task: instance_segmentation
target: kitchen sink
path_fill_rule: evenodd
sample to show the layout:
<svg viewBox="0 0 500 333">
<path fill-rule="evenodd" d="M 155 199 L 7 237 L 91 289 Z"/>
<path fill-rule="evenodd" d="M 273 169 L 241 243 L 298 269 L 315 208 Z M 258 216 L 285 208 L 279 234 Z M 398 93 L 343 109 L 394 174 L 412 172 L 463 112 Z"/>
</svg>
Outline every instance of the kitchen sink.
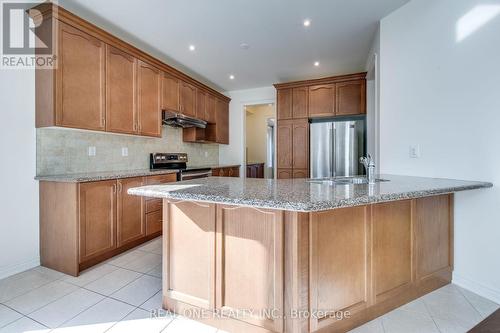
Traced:
<svg viewBox="0 0 500 333">
<path fill-rule="evenodd" d="M 350 177 L 342 177 L 324 178 L 312 179 L 308 180 L 308 182 L 313 183 L 325 184 L 330 185 L 340 185 L 363 184 L 368 184 L 368 179 L 364 176 L 354 176 Z M 389 180 L 377 178 L 374 182 L 384 182 L 389 181 Z"/>
</svg>

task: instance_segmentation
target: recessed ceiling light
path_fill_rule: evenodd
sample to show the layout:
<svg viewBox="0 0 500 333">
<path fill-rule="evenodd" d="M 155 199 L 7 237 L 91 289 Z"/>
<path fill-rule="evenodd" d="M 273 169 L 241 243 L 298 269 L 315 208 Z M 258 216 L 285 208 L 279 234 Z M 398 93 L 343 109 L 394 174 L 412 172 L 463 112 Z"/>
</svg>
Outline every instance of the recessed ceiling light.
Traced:
<svg viewBox="0 0 500 333">
<path fill-rule="evenodd" d="M 195 45 L 189 45 L 189 50 L 191 51 L 195 51 L 196 48 Z"/>
<path fill-rule="evenodd" d="M 236 79 L 235 78 L 235 76 L 231 74 L 230 76 L 229 74 L 229 79 L 232 80 Z"/>
<path fill-rule="evenodd" d="M 314 66 L 317 67 L 320 65 L 319 61 L 315 61 L 317 62 L 314 62 Z"/>
<path fill-rule="evenodd" d="M 306 27 L 309 27 L 311 23 L 312 22 L 308 19 L 306 19 L 303 21 L 303 25 Z"/>
<path fill-rule="evenodd" d="M 246 43 L 241 43 L 240 46 L 240 48 L 244 50 L 248 50 L 250 47 L 250 45 Z"/>
</svg>

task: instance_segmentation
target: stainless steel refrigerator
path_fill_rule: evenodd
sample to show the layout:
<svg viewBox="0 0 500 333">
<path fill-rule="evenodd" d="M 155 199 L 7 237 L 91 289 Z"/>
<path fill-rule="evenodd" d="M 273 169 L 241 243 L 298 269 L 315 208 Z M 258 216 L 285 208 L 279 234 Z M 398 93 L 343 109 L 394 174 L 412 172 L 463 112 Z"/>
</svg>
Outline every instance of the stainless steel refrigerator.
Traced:
<svg viewBox="0 0 500 333">
<path fill-rule="evenodd" d="M 330 121 L 318 120 L 320 121 L 313 121 L 310 125 L 310 178 L 324 178 L 361 175 L 365 173 L 364 169 L 359 162 L 359 158 L 365 155 L 366 145 L 365 147 L 366 135 L 365 117 L 346 120 Z"/>
</svg>

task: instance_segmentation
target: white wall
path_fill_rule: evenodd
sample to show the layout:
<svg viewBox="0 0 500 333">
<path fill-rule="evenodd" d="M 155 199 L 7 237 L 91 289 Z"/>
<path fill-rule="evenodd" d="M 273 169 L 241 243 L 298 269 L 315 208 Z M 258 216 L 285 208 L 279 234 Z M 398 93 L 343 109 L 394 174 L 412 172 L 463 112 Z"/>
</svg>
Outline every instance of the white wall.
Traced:
<svg viewBox="0 0 500 333">
<path fill-rule="evenodd" d="M 500 65 L 500 1 L 448 0 L 414 0 L 381 21 L 380 40 L 381 81 L 380 120 L 381 172 L 388 173 L 489 181 L 495 184 L 494 188 L 456 194 L 455 209 L 455 261 L 454 282 L 500 303 L 500 220 L 499 216 L 500 198 L 500 156 L 498 147 L 500 143 Z M 409 159 L 409 146 L 419 144 L 422 158 Z M 471 31 L 469 36 L 461 40 L 457 40 L 457 31 Z M 480 7 L 488 4 L 492 7 Z"/>
<path fill-rule="evenodd" d="M 0 125 L 0 154 L 1 158 L 0 169 L 1 188 L 0 195 L 0 278 L 13 274 L 38 265 L 39 261 L 38 186 L 38 184 L 34 179 L 36 168 L 35 108 L 34 71 L 30 70 L 0 70 L 0 111 L 2 118 Z"/>
<path fill-rule="evenodd" d="M 219 150 L 219 164 L 241 164 L 240 175 L 244 174 L 243 166 L 245 163 L 245 115 L 244 106 L 267 103 L 276 103 L 276 89 L 271 85 L 270 87 L 265 87 L 252 89 L 232 91 L 226 93 L 231 99 L 229 110 L 230 145 L 220 145 Z"/>
</svg>

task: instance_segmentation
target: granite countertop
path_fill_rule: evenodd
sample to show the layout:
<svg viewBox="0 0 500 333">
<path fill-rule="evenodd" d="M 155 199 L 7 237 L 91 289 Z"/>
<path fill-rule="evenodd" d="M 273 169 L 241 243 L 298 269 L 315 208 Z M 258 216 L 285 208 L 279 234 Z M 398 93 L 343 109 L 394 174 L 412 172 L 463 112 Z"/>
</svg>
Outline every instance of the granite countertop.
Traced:
<svg viewBox="0 0 500 333">
<path fill-rule="evenodd" d="M 40 175 L 35 177 L 36 180 L 43 181 L 66 182 L 89 182 L 125 178 L 148 176 L 160 175 L 164 174 L 177 173 L 179 170 L 156 170 L 152 171 L 149 169 L 141 169 L 139 170 L 116 171 L 108 172 L 102 172 L 80 173 L 74 174 L 52 175 Z"/>
<path fill-rule="evenodd" d="M 388 175 L 380 175 L 381 179 L 389 180 L 371 185 L 366 184 L 350 185 L 332 185 L 308 182 L 307 179 L 282 179 L 278 180 L 264 179 L 253 179 L 214 177 L 178 182 L 171 185 L 159 185 L 147 186 L 129 189 L 128 194 L 150 197 L 177 199 L 217 203 L 306 212 L 318 211 L 382 202 L 415 198 L 475 189 L 492 187 L 492 183 L 446 179 Z"/>
</svg>

